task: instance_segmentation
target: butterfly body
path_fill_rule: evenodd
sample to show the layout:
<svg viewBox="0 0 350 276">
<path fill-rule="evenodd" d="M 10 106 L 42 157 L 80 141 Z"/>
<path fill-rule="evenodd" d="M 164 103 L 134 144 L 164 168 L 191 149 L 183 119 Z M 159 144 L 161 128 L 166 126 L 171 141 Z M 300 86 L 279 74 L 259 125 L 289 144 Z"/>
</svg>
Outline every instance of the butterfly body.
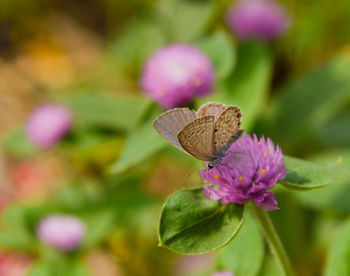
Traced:
<svg viewBox="0 0 350 276">
<path fill-rule="evenodd" d="M 218 103 L 207 103 L 199 108 L 197 113 L 187 108 L 178 108 L 172 109 L 162 114 L 154 121 L 153 126 L 168 142 L 182 151 L 200 160 L 208 162 L 208 168 L 212 167 L 221 161 L 230 145 L 242 136 L 243 131 L 240 127 L 241 110 L 235 106 L 228 106 Z"/>
</svg>

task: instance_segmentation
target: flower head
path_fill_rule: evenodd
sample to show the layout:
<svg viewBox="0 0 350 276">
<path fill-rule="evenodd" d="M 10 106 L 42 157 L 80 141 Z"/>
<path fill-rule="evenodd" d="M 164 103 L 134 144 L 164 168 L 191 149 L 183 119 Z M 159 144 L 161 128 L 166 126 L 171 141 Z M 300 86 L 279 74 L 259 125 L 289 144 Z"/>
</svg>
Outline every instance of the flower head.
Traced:
<svg viewBox="0 0 350 276">
<path fill-rule="evenodd" d="M 233 33 L 235 33 L 239 39 L 244 40 L 252 38 L 259 38 L 266 41 L 272 40 L 282 35 L 289 25 L 290 21 L 288 14 L 280 4 L 272 0 L 242 0 L 231 7 L 228 12 L 227 19 L 228 24 Z"/>
<path fill-rule="evenodd" d="M 234 276 L 234 274 L 232 272 L 228 271 L 224 270 L 226 271 L 215 272 L 215 273 L 211 275 L 214 276 Z"/>
<path fill-rule="evenodd" d="M 51 215 L 41 220 L 38 226 L 37 230 L 37 234 L 41 241 L 48 245 L 52 246 L 60 250 L 64 251 L 68 251 L 72 250 L 78 246 L 81 242 L 84 236 L 85 232 L 85 227 L 81 220 L 76 217 L 67 215 Z"/>
<path fill-rule="evenodd" d="M 62 106 L 54 104 L 44 104 L 33 111 L 28 120 L 26 126 L 26 134 L 29 140 L 36 146 L 41 149 L 47 149 L 52 147 L 70 130 L 72 123 L 72 115 L 70 111 Z"/>
<path fill-rule="evenodd" d="M 199 171 L 200 177 L 208 183 L 218 186 L 218 188 L 209 186 L 203 187 L 205 196 L 209 199 L 214 200 L 221 200 L 222 205 L 233 202 L 243 204 L 250 200 L 255 204 L 266 210 L 271 210 L 278 209 L 276 200 L 273 193 L 267 191 L 274 187 L 278 180 L 283 179 L 286 175 L 286 170 L 281 149 L 273 143 L 271 139 L 262 137 L 259 140 L 256 135 L 252 137 L 247 134 L 245 136 L 234 143 L 230 146 L 222 160 L 209 170 L 207 169 Z"/>
<path fill-rule="evenodd" d="M 214 70 L 210 60 L 200 51 L 194 47 L 183 44 L 174 44 L 159 50 L 146 62 L 143 73 L 141 83 L 142 87 L 147 94 L 166 109 L 173 108 L 180 105 L 186 104 L 191 101 L 194 97 L 206 95 L 213 91 Z"/>
</svg>

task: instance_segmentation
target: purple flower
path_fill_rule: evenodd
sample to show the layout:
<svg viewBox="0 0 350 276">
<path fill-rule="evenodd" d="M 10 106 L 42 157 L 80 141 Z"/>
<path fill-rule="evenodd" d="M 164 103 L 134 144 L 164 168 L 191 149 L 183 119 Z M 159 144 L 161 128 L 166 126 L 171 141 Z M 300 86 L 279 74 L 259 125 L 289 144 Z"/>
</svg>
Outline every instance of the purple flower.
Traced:
<svg viewBox="0 0 350 276">
<path fill-rule="evenodd" d="M 226 270 L 224 271 L 216 272 L 213 274 L 211 275 L 214 276 L 233 276 L 235 275 L 231 272 Z"/>
<path fill-rule="evenodd" d="M 52 246 L 63 251 L 70 251 L 79 246 L 84 236 L 85 232 L 85 227 L 81 220 L 73 216 L 65 215 L 51 215 L 41 220 L 37 229 L 37 234 L 41 241 L 48 245 Z"/>
<path fill-rule="evenodd" d="M 70 111 L 62 106 L 54 104 L 44 104 L 35 109 L 32 113 L 28 119 L 26 126 L 26 134 L 29 140 L 36 146 L 41 149 L 47 149 L 52 147 L 70 130 L 72 123 L 72 115 Z"/>
<path fill-rule="evenodd" d="M 191 46 L 183 44 L 174 44 L 159 50 L 146 62 L 143 73 L 141 83 L 143 90 L 163 107 L 167 109 L 173 108 L 177 106 L 189 103 L 194 97 L 207 95 L 213 91 L 213 83 L 215 78 L 214 74 L 214 70 L 210 60 L 201 52 L 197 49 Z"/>
<path fill-rule="evenodd" d="M 232 32 L 236 34 L 239 39 L 244 40 L 252 38 L 259 38 L 266 41 L 272 40 L 282 35 L 289 25 L 290 21 L 289 16 L 283 7 L 278 3 L 272 0 L 242 0 L 231 7 L 227 15 L 227 22 Z"/>
<path fill-rule="evenodd" d="M 273 193 L 267 191 L 274 187 L 278 180 L 283 179 L 286 175 L 286 169 L 283 158 L 283 154 L 279 146 L 275 146 L 271 139 L 262 137 L 259 140 L 255 134 L 253 138 L 246 133 L 245 136 L 234 143 L 230 147 L 227 151 L 223 159 L 211 169 L 207 169 L 199 171 L 200 177 L 208 183 L 219 187 L 203 186 L 203 192 L 206 197 L 211 200 L 221 200 L 221 204 L 227 204 L 233 202 L 243 204 L 250 200 L 258 206 L 268 211 L 278 209 L 276 200 Z"/>
</svg>

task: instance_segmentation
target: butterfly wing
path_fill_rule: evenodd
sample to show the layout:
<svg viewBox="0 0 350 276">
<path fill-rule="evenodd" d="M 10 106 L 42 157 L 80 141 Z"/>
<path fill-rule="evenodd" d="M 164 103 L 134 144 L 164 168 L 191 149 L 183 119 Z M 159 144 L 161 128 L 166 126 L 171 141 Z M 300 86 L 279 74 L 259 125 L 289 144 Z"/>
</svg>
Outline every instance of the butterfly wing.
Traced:
<svg viewBox="0 0 350 276">
<path fill-rule="evenodd" d="M 223 112 L 227 109 L 227 105 L 219 103 L 211 102 L 205 104 L 200 107 L 197 113 L 199 118 L 201 117 L 208 116 L 214 116 L 216 121 L 222 113 Z"/>
<path fill-rule="evenodd" d="M 238 107 L 234 106 L 229 106 L 221 114 L 215 123 L 214 136 L 214 151 L 216 155 L 217 155 L 223 152 L 234 142 L 243 134 L 243 130 L 239 129 L 241 122 L 241 115 L 242 117 L 241 111 Z"/>
<path fill-rule="evenodd" d="M 190 122 L 198 118 L 195 112 L 187 108 L 174 108 L 163 113 L 158 117 L 154 120 L 153 125 L 156 130 L 171 144 L 181 150 L 187 153 L 183 148 L 179 142 L 178 137 L 179 132 Z"/>
<path fill-rule="evenodd" d="M 196 119 L 189 123 L 182 129 L 178 135 L 178 139 L 182 147 L 190 154 L 196 158 L 205 161 L 210 161 L 214 159 L 213 133 L 215 124 L 214 116 L 207 116 Z"/>
</svg>

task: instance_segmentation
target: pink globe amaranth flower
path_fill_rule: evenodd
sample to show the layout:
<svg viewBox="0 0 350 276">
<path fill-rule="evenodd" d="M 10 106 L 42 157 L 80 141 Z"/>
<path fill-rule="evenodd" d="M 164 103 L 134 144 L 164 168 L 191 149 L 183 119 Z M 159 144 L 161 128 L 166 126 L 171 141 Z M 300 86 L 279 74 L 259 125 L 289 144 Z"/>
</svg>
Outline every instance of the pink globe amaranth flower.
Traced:
<svg viewBox="0 0 350 276">
<path fill-rule="evenodd" d="M 41 220 L 38 226 L 37 230 L 37 234 L 40 240 L 46 244 L 56 248 L 62 251 L 70 251 L 74 249 L 79 246 L 85 234 L 85 226 L 79 218 L 73 216 L 65 215 L 51 215 Z"/>
<path fill-rule="evenodd" d="M 278 209 L 276 200 L 273 193 L 268 191 L 274 187 L 278 180 L 283 179 L 286 175 L 286 168 L 284 163 L 283 154 L 279 146 L 275 146 L 271 139 L 262 137 L 259 140 L 256 135 L 252 137 L 245 133 L 245 136 L 232 144 L 221 161 L 214 165 L 213 169 L 207 169 L 199 171 L 200 177 L 206 182 L 218 186 L 218 188 L 209 186 L 203 186 L 203 192 L 206 197 L 211 200 L 221 200 L 221 204 L 227 204 L 233 202 L 243 204 L 250 200 L 258 206 L 268 211 Z"/>
<path fill-rule="evenodd" d="M 209 58 L 196 48 L 185 44 L 173 44 L 159 50 L 146 62 L 141 79 L 141 84 L 143 89 L 149 96 L 160 104 L 163 108 L 168 109 L 189 103 L 192 99 L 198 96 L 205 96 L 213 91 L 213 84 L 215 77 L 214 69 Z"/>
<path fill-rule="evenodd" d="M 28 138 L 34 145 L 40 149 L 48 149 L 52 147 L 70 130 L 72 123 L 72 115 L 70 111 L 66 108 L 62 106 L 54 104 L 45 104 L 40 106 L 34 110 L 28 119 L 26 126 L 26 134 Z"/>
<path fill-rule="evenodd" d="M 226 270 L 224 271 L 216 272 L 210 276 L 233 276 L 235 275 L 231 272 Z"/>
<path fill-rule="evenodd" d="M 232 32 L 241 40 L 245 40 L 253 38 L 259 38 L 266 41 L 272 40 L 282 35 L 286 30 L 290 24 L 290 18 L 283 6 L 272 0 L 242 0 L 231 7 L 227 14 L 227 22 Z"/>
</svg>

